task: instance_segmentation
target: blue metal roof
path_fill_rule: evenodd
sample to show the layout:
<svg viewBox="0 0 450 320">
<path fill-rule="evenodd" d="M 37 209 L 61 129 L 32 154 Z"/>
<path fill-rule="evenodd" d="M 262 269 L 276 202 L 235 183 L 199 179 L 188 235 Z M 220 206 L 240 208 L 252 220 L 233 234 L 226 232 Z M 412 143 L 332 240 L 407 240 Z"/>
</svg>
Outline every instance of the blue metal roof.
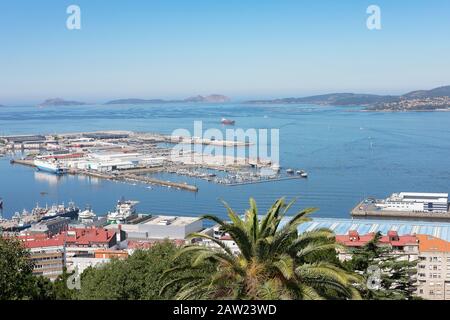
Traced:
<svg viewBox="0 0 450 320">
<path fill-rule="evenodd" d="M 437 237 L 450 242 L 450 223 L 446 222 L 432 222 L 416 221 L 394 220 L 368 219 L 356 219 L 334 218 L 312 218 L 312 221 L 304 223 L 299 226 L 299 232 L 311 231 L 322 228 L 327 228 L 332 230 L 336 235 L 346 235 L 351 230 L 356 230 L 361 234 L 380 231 L 384 234 L 392 230 L 397 231 L 399 235 L 423 234 Z M 282 225 L 290 219 L 287 217 L 283 220 Z"/>
</svg>

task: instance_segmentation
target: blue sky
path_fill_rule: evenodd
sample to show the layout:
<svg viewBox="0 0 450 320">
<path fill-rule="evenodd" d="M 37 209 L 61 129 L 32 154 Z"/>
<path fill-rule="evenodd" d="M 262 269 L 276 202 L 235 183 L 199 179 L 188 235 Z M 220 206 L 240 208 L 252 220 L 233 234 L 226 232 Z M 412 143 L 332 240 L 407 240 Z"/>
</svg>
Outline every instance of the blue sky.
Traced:
<svg viewBox="0 0 450 320">
<path fill-rule="evenodd" d="M 128 0 L 48 0 L 32 1 L 0 1 L 0 104 L 37 102 L 49 97 L 59 97 L 95 102 L 128 97 L 153 98 L 179 98 L 196 94 L 222 93 L 235 98 L 299 96 L 338 91 L 395 93 L 450 84 L 450 0 L 371 1 L 359 0 L 345 1 L 327 0 L 150 0 L 146 1 Z M 380 5 L 382 15 L 382 30 L 372 32 L 366 28 L 366 8 L 372 4 Z M 81 7 L 81 30 L 71 31 L 66 28 L 66 7 L 75 3 Z"/>
</svg>

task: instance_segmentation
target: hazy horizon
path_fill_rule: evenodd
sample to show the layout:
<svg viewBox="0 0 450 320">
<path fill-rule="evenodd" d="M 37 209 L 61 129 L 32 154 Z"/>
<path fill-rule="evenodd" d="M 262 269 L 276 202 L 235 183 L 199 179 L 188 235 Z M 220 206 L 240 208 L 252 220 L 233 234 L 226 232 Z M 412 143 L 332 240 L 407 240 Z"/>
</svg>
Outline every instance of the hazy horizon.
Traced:
<svg viewBox="0 0 450 320">
<path fill-rule="evenodd" d="M 213 94 L 222 94 L 230 98 L 231 102 L 239 103 L 250 100 L 288 98 L 298 98 L 319 95 L 338 93 L 372 94 L 381 95 L 401 95 L 418 90 L 428 90 L 436 88 L 432 88 L 419 88 L 398 92 L 386 92 L 364 91 L 359 92 L 351 90 L 333 91 L 313 92 L 309 94 L 296 94 L 274 95 L 267 94 L 255 95 L 248 95 L 232 96 L 224 94 L 220 92 L 204 93 L 194 93 L 189 95 L 155 96 L 120 96 L 109 98 L 107 97 L 94 100 L 87 99 L 82 96 L 78 97 L 68 96 L 49 96 L 40 100 L 33 99 L 35 100 L 26 99 L 8 104 L 0 102 L 0 105 L 9 106 L 25 106 L 36 105 L 43 102 L 48 99 L 54 99 L 59 98 L 68 101 L 74 101 L 83 102 L 87 104 L 103 104 L 110 101 L 122 99 L 140 99 L 149 100 L 153 99 L 172 100 L 183 100 L 183 99 L 199 95 L 205 96 Z"/>
</svg>

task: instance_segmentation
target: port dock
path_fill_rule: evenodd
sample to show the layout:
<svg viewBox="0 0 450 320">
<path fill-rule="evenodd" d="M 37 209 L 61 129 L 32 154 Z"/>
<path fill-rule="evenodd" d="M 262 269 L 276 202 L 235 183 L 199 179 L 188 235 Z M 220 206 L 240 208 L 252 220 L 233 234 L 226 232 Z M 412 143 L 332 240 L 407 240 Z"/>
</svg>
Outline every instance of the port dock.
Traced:
<svg viewBox="0 0 450 320">
<path fill-rule="evenodd" d="M 355 206 L 351 211 L 351 215 L 353 218 L 364 219 L 376 219 L 399 220 L 415 220 L 435 222 L 441 221 L 442 222 L 450 222 L 450 212 L 444 213 L 446 212 L 418 212 L 404 211 L 382 210 L 378 208 L 372 203 L 366 203 L 364 199 Z"/>
<path fill-rule="evenodd" d="M 137 182 L 142 183 L 162 186 L 185 190 L 188 191 L 197 192 L 199 187 L 187 184 L 161 180 L 144 176 L 138 175 L 137 173 L 159 172 L 158 168 L 143 168 L 141 169 L 130 170 L 130 172 L 123 172 L 119 174 L 111 174 L 94 172 L 83 170 L 78 170 L 72 169 L 68 170 L 68 174 L 77 175 L 83 175 L 107 180 L 126 181 Z M 32 167 L 36 167 L 32 160 L 27 160 L 20 159 L 16 160 L 11 160 L 11 164 L 17 164 Z"/>
<path fill-rule="evenodd" d="M 280 173 L 280 165 L 272 162 L 270 158 L 250 157 L 244 152 L 238 155 L 230 148 L 249 147 L 251 143 L 243 141 L 209 139 L 127 131 L 98 131 L 44 135 L 6 136 L 0 138 L 5 145 L 5 149 L 13 153 L 18 149 L 27 156 L 11 160 L 11 164 L 22 165 L 57 174 L 83 175 L 102 179 L 156 185 L 194 192 L 199 191 L 197 186 L 181 181 L 179 177 L 188 177 L 228 186 L 236 186 L 305 178 L 307 176 L 293 176 L 294 169 L 286 170 L 288 174 Z M 161 177 L 160 174 L 176 176 L 173 182 Z M 208 146 L 216 146 L 224 152 L 212 152 Z M 182 145 L 181 149 L 172 147 Z"/>
</svg>

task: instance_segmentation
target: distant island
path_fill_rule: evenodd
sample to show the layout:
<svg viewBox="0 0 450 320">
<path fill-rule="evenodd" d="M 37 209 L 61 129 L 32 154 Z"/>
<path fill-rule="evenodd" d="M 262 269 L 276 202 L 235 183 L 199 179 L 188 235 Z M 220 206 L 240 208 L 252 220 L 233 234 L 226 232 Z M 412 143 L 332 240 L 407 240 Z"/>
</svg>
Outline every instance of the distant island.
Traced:
<svg viewBox="0 0 450 320">
<path fill-rule="evenodd" d="M 421 90 L 410 92 L 401 96 L 387 95 L 361 94 L 349 93 L 336 93 L 296 98 L 285 98 L 269 100 L 253 100 L 244 102 L 250 104 L 314 104 L 323 105 L 346 106 L 365 106 L 366 110 L 375 111 L 425 111 L 446 109 L 450 109 L 450 85 L 429 90 Z"/>
<path fill-rule="evenodd" d="M 52 99 L 48 99 L 46 100 L 42 103 L 38 105 L 39 107 L 56 106 L 71 106 L 84 105 L 87 103 L 76 101 L 69 101 L 59 98 L 54 98 Z"/>
<path fill-rule="evenodd" d="M 191 97 L 181 100 L 175 100 L 153 99 L 139 99 L 135 98 L 121 99 L 109 101 L 105 103 L 106 105 L 123 104 L 151 104 L 174 103 L 187 103 L 185 102 L 194 103 L 225 103 L 230 101 L 230 98 L 223 95 L 215 94 L 204 96 L 200 95 Z"/>
</svg>

